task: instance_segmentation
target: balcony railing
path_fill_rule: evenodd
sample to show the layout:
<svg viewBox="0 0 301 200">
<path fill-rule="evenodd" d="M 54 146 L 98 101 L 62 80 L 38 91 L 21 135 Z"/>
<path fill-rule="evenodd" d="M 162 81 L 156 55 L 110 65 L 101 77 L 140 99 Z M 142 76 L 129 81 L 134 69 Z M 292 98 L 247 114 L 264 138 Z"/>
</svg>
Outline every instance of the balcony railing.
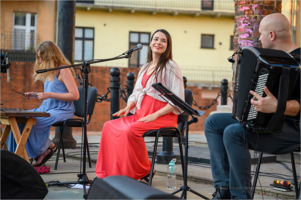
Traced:
<svg viewBox="0 0 301 200">
<path fill-rule="evenodd" d="M 32 33 L 28 33 L 17 31 L 13 32 L 15 33 L 10 32 L 6 32 L 1 34 L 1 53 L 7 53 L 8 59 L 12 62 L 35 62 L 36 58 L 36 45 L 37 47 L 39 41 L 38 38 L 37 34 Z"/>
<path fill-rule="evenodd" d="M 227 79 L 231 88 L 232 85 L 232 81 L 233 73 L 231 65 L 228 66 L 230 67 L 214 66 L 210 67 L 206 66 L 187 66 L 180 64 L 179 66 L 183 76 L 187 77 L 189 83 L 204 87 L 220 87 L 221 81 L 223 79 Z M 121 63 L 114 63 L 106 62 L 101 64 L 102 67 L 112 67 L 127 68 L 128 66 L 127 64 Z M 98 64 L 94 64 L 95 67 L 99 66 Z"/>
<path fill-rule="evenodd" d="M 35 50 L 35 49 L 38 44 L 38 35 L 33 33 L 27 33 L 19 31 L 14 31 L 16 32 L 5 32 L 1 34 L 1 49 L 18 50 Z"/>
<path fill-rule="evenodd" d="M 36 51 L 32 50 L 10 50 L 0 49 L 1 53 L 6 54 L 10 62 L 35 62 L 36 60 Z"/>
<path fill-rule="evenodd" d="M 192 13 L 190 12 L 198 13 L 202 13 L 206 12 L 209 13 L 215 12 L 228 13 L 232 15 L 234 14 L 235 7 L 234 4 L 234 0 L 95 0 L 93 5 L 93 1 L 89 3 L 84 3 L 84 1 L 77 1 L 77 6 L 79 7 L 85 4 L 88 6 L 90 4 L 91 7 L 95 7 L 113 9 L 115 8 L 120 9 L 145 10 L 163 12 L 168 12 L 172 11 L 177 12 Z"/>
<path fill-rule="evenodd" d="M 192 82 L 205 87 L 220 87 L 220 83 L 222 79 L 227 79 L 229 83 L 232 83 L 232 80 L 233 72 L 231 67 L 227 68 L 221 67 L 209 67 L 211 68 L 203 67 L 185 67 L 181 66 L 180 68 L 181 68 L 182 75 L 187 77 L 187 78 L 190 83 Z"/>
</svg>

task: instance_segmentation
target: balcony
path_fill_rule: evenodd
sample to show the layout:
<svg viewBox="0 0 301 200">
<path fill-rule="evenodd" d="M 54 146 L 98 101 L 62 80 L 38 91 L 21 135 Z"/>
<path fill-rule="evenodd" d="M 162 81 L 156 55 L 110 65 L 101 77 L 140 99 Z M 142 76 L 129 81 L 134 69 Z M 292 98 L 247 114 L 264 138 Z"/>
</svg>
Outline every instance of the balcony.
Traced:
<svg viewBox="0 0 301 200">
<path fill-rule="evenodd" d="M 146 12 L 152 14 L 161 13 L 175 15 L 180 14 L 196 16 L 203 15 L 220 16 L 224 16 L 233 17 L 235 9 L 234 0 L 97 0 L 93 1 L 77 1 L 76 6 L 78 8 L 83 8 L 88 10 L 93 9 L 97 9 L 106 10 L 111 13 L 113 10 L 122 11 L 133 13 L 137 11 L 140 12 Z"/>
<path fill-rule="evenodd" d="M 30 33 L 25 33 L 25 31 L 21 32 L 22 31 L 15 31 L 14 33 L 10 32 L 5 32 L 1 34 L 1 53 L 6 53 L 8 57 L 11 62 L 35 62 L 36 58 L 36 45 L 37 47 L 39 41 L 38 39 L 38 35 L 32 32 Z"/>
</svg>

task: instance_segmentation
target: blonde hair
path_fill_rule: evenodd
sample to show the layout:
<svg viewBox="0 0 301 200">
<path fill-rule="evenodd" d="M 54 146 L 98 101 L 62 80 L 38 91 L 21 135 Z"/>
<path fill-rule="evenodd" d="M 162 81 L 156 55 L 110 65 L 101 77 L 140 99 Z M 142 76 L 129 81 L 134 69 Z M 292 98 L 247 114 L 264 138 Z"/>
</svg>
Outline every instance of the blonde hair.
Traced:
<svg viewBox="0 0 301 200">
<path fill-rule="evenodd" d="M 51 77 L 52 80 L 56 75 L 57 73 L 57 70 L 37 74 L 36 71 L 42 69 L 48 69 L 62 66 L 63 65 L 70 65 L 70 63 L 66 58 L 58 46 L 51 41 L 43 41 L 39 46 L 37 50 L 36 56 L 36 60 L 34 68 L 34 73 L 33 78 L 34 76 L 34 83 L 38 80 L 45 82 L 48 77 Z M 75 75 L 74 69 L 70 68 L 70 69 L 72 73 L 74 77 Z M 40 58 L 39 56 L 38 58 L 38 53 L 40 53 Z M 41 58 L 42 62 L 40 64 L 40 59 Z"/>
</svg>

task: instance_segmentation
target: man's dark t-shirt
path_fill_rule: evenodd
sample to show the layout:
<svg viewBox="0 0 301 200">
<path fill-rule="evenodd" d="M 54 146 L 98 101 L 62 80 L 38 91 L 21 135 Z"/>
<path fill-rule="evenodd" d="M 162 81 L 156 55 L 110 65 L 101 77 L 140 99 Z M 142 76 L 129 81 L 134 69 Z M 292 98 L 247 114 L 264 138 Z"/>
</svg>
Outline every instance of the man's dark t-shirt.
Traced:
<svg viewBox="0 0 301 200">
<path fill-rule="evenodd" d="M 300 102 L 300 73 L 299 73 L 294 89 L 292 93 L 291 100 L 295 100 L 299 102 L 299 105 L 301 105 Z M 295 58 L 298 63 L 300 63 L 300 53 L 301 48 L 298 48 L 293 51 L 289 53 Z M 298 119 L 299 121 L 300 115 L 300 110 L 298 114 L 298 115 L 292 118 Z"/>
</svg>

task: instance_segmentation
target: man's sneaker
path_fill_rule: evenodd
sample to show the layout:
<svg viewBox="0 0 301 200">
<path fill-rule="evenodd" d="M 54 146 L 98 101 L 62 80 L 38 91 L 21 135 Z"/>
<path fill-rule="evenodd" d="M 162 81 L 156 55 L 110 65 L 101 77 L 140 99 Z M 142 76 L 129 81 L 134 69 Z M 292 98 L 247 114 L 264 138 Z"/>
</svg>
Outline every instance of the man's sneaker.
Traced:
<svg viewBox="0 0 301 200">
<path fill-rule="evenodd" d="M 214 192 L 212 196 L 213 196 L 213 199 L 211 200 L 227 199 L 231 199 L 231 194 L 229 188 L 230 187 L 226 187 L 220 186 L 222 187 L 217 187 L 215 192 Z"/>
</svg>

